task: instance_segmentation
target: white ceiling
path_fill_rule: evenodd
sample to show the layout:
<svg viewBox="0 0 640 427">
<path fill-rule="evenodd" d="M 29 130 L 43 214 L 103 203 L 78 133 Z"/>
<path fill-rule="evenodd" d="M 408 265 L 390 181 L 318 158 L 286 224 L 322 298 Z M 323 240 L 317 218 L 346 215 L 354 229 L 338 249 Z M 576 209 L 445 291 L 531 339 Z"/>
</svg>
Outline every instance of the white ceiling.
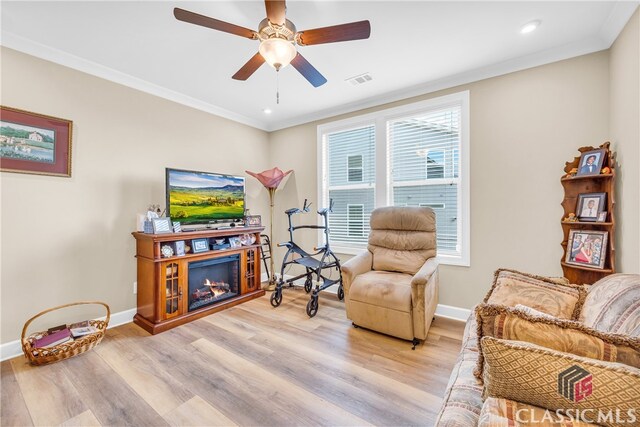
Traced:
<svg viewBox="0 0 640 427">
<path fill-rule="evenodd" d="M 172 9 L 176 6 L 252 29 L 265 17 L 264 3 L 260 1 L 163 2 L 159 1 L 120 2 L 73 1 L 21 2 L 1 1 L 1 44 L 55 62 L 266 130 L 273 130 L 402 98 L 608 48 L 637 7 L 639 2 L 516 2 L 342 1 L 300 1 L 288 0 L 287 17 L 301 30 L 367 19 L 371 21 L 371 37 L 367 40 L 303 47 L 298 49 L 329 81 L 324 86 L 314 88 L 290 66 L 279 72 L 280 104 L 276 105 L 276 72 L 265 64 L 246 82 L 232 80 L 231 76 L 257 51 L 258 42 L 178 21 L 173 17 Z M 373 75 L 373 81 L 353 87 L 345 79 L 365 72 Z M 526 36 L 519 33 L 520 26 L 534 19 L 543 21 L 538 30 Z M 271 115 L 264 114 L 265 107 L 274 111 Z"/>
</svg>

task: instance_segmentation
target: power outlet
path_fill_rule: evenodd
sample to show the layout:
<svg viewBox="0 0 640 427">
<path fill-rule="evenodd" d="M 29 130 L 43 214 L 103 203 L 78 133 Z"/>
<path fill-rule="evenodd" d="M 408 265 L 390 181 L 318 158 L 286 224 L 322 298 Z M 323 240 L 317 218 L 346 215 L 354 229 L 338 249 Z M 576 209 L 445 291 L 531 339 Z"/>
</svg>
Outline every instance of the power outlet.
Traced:
<svg viewBox="0 0 640 427">
<path fill-rule="evenodd" d="M 137 281 L 136 281 L 134 282 L 133 283 L 133 294 L 137 294 Z"/>
</svg>

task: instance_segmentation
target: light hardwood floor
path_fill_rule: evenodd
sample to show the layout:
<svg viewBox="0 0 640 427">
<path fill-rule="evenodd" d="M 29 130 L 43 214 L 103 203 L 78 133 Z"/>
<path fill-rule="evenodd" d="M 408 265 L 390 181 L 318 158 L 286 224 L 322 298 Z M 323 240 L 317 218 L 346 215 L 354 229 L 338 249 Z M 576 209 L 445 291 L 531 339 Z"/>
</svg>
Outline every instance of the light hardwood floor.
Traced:
<svg viewBox="0 0 640 427">
<path fill-rule="evenodd" d="M 319 313 L 310 320 L 304 311 L 308 297 L 303 291 L 286 289 L 281 307 L 273 309 L 266 296 L 154 336 L 131 324 L 110 329 L 102 343 L 92 351 L 65 361 L 42 367 L 32 367 L 22 357 L 1 363 L 1 426 L 53 425 L 78 426 L 107 425 L 156 426 L 173 425 L 241 425 L 245 426 L 320 425 L 433 425 L 461 343 L 463 323 L 436 317 L 425 343 L 413 351 L 408 342 L 353 327 L 345 316 L 343 304 L 333 294 L 321 295 Z"/>
</svg>

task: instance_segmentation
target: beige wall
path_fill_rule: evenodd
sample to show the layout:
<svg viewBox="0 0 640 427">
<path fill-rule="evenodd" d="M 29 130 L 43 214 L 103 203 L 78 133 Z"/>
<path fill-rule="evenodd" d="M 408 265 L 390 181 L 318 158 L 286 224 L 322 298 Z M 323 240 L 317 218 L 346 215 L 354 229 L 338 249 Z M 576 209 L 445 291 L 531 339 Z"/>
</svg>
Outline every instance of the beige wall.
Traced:
<svg viewBox="0 0 640 427">
<path fill-rule="evenodd" d="M 560 265 L 562 232 L 560 224 L 563 193 L 559 180 L 563 172 L 564 163 L 577 155 L 577 148 L 584 145 L 598 145 L 609 138 L 609 72 L 608 51 L 603 51 L 414 98 L 275 132 L 270 135 L 272 162 L 282 168 L 295 169 L 295 175 L 277 196 L 278 223 L 275 227 L 280 240 L 286 239 L 285 208 L 298 205 L 306 197 L 317 202 L 317 180 L 316 127 L 321 123 L 464 90 L 470 90 L 471 129 L 471 267 L 441 266 L 440 304 L 469 308 L 481 300 L 491 283 L 493 271 L 500 267 L 509 267 L 542 274 L 561 275 Z M 307 248 L 316 244 L 315 235 L 310 234 L 302 241 Z M 309 214 L 304 220 L 314 220 Z"/>
<path fill-rule="evenodd" d="M 7 173 L 0 174 L 2 195 L 1 343 L 19 339 L 20 329 L 27 318 L 47 307 L 76 300 L 102 300 L 109 304 L 114 313 L 136 307 L 132 288 L 136 275 L 134 238 L 129 233 L 135 229 L 135 213 L 144 212 L 149 203 L 164 204 L 164 167 L 173 167 L 244 175 L 244 170 L 265 170 L 268 166 L 268 134 L 261 131 L 8 49 L 3 48 L 1 73 L 2 105 L 74 120 L 72 178 L 65 178 Z M 261 212 L 267 204 L 267 197 L 258 182 L 250 178 L 247 182 L 247 206 Z"/>
<path fill-rule="evenodd" d="M 616 201 L 617 217 L 617 252 L 618 270 L 624 272 L 640 272 L 640 161 L 640 9 L 638 9 L 627 24 L 610 50 L 609 72 L 610 76 L 610 137 L 620 165 L 618 169 L 619 176 Z"/>
</svg>

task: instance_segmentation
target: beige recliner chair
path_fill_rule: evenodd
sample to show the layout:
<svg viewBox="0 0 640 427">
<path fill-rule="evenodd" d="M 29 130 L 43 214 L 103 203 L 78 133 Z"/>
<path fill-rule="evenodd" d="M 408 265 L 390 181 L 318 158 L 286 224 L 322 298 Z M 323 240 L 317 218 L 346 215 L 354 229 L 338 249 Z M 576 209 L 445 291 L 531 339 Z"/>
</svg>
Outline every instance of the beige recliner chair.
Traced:
<svg viewBox="0 0 640 427">
<path fill-rule="evenodd" d="M 438 264 L 436 260 L 436 238 L 435 215 L 432 209 L 424 207 L 387 207 L 377 209 L 372 212 L 370 221 L 371 227 L 368 244 L 368 250 L 347 261 L 342 267 L 346 314 L 356 327 L 362 327 L 412 341 L 414 350 L 418 342 L 426 338 L 438 301 Z"/>
</svg>

